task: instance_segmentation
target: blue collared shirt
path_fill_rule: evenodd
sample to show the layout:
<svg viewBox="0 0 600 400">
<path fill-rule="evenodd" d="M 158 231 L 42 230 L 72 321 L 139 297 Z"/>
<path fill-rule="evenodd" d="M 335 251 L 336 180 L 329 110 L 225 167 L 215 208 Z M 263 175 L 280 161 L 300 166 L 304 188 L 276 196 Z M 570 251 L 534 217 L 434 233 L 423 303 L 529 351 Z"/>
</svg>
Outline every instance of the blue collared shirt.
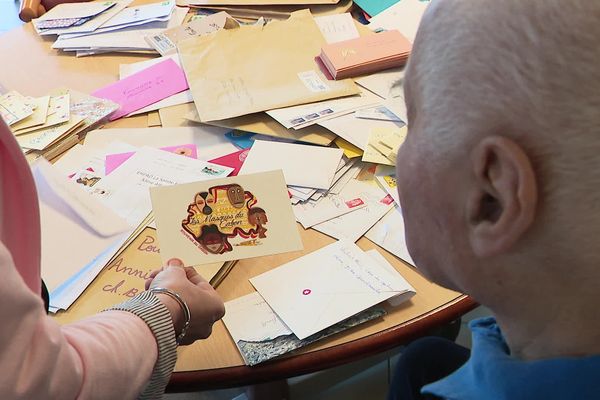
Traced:
<svg viewBox="0 0 600 400">
<path fill-rule="evenodd" d="M 485 400 L 550 399 L 600 399 L 600 355 L 577 358 L 563 358 L 529 361 L 524 361 L 511 357 L 509 349 L 494 318 L 490 317 L 472 321 L 470 325 L 473 340 L 471 356 L 467 363 L 450 375 L 443 379 L 423 387 L 421 393 L 434 395 L 449 400 L 487 399 Z"/>
</svg>

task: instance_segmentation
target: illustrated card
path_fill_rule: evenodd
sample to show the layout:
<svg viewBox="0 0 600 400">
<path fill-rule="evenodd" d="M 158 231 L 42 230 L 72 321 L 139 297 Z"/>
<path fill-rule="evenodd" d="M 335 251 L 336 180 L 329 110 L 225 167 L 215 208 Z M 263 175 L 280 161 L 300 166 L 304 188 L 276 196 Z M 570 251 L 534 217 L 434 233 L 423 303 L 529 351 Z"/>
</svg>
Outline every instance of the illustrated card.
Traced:
<svg viewBox="0 0 600 400">
<path fill-rule="evenodd" d="M 302 244 L 290 203 L 284 178 L 281 170 L 267 172 L 151 189 L 152 204 L 161 245 L 161 256 L 164 262 L 173 257 L 181 258 L 187 265 L 195 265 L 248 258 L 301 250 Z"/>
</svg>

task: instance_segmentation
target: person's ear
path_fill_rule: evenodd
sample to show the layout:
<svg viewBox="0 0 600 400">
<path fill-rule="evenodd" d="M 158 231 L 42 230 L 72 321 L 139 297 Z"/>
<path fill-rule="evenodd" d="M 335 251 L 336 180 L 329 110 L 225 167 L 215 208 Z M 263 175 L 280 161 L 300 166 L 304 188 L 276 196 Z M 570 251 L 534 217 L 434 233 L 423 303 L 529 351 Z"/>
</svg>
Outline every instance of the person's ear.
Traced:
<svg viewBox="0 0 600 400">
<path fill-rule="evenodd" d="M 480 257 L 490 257 L 506 251 L 516 243 L 532 224 L 535 216 L 538 198 L 536 178 L 530 159 L 522 148 L 513 140 L 499 136 L 490 136 L 483 139 L 476 145 L 471 153 L 471 165 L 475 179 L 467 199 L 467 214 L 469 226 L 469 238 L 474 254 Z"/>
</svg>

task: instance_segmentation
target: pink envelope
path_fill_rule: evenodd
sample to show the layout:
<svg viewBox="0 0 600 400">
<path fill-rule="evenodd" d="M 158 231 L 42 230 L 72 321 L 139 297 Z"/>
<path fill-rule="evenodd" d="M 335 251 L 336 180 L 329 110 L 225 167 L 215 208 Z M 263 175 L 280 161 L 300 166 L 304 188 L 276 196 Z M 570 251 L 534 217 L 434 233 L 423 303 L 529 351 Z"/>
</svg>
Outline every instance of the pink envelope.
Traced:
<svg viewBox="0 0 600 400">
<path fill-rule="evenodd" d="M 171 58 L 167 60 L 154 65 L 117 82 L 95 91 L 92 95 L 117 102 L 122 107 L 109 117 L 111 121 L 119 118 L 164 99 L 165 98 L 188 89 L 188 84 L 183 71 Z"/>
<path fill-rule="evenodd" d="M 243 150 L 210 160 L 209 162 L 223 166 L 227 167 L 234 168 L 234 171 L 228 176 L 236 176 L 241 168 L 245 159 L 246 159 L 248 153 L 251 149 L 243 149 Z"/>
<path fill-rule="evenodd" d="M 124 153 L 120 153 L 107 155 L 105 161 L 105 175 L 108 175 L 122 164 L 128 159 L 136 153 L 134 152 L 128 152 Z M 162 150 L 185 156 L 191 158 L 197 159 L 197 146 L 194 144 L 185 144 L 181 145 L 175 146 L 170 146 L 159 148 Z"/>
</svg>

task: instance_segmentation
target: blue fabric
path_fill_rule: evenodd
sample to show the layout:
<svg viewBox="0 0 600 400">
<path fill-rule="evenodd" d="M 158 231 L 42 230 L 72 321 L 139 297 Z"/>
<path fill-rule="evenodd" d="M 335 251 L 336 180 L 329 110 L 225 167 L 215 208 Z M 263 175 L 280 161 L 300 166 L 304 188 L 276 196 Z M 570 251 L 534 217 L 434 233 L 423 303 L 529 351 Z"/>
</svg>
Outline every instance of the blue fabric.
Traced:
<svg viewBox="0 0 600 400">
<path fill-rule="evenodd" d="M 600 399 L 600 355 L 577 358 L 564 358 L 530 361 L 519 360 L 510 356 L 508 347 L 494 318 L 482 318 L 471 322 L 470 327 L 472 331 L 473 342 L 471 356 L 468 362 L 448 377 L 423 387 L 421 392 L 450 400 L 484 399 L 489 400 L 548 399 Z"/>
</svg>

